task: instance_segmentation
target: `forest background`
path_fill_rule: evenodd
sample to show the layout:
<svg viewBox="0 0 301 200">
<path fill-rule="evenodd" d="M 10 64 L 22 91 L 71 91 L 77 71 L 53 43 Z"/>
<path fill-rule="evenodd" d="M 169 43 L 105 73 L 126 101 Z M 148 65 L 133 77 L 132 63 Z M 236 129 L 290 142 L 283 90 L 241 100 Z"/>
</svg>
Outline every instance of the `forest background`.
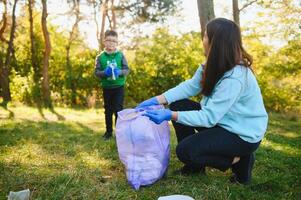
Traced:
<svg viewBox="0 0 301 200">
<path fill-rule="evenodd" d="M 241 26 L 245 48 L 254 58 L 253 67 L 260 85 L 267 109 L 279 112 L 299 113 L 301 98 L 301 48 L 300 1 L 289 0 L 275 1 L 264 0 L 252 1 L 232 1 L 230 7 L 221 9 L 221 2 L 205 1 L 197 1 L 199 16 L 199 26 L 191 28 L 188 20 L 186 29 L 194 31 L 176 31 L 174 24 L 170 25 L 171 20 L 186 22 L 184 17 L 179 14 L 183 6 L 183 2 L 166 0 L 162 1 L 129 1 L 69 0 L 60 2 L 65 12 L 53 14 L 47 12 L 47 6 L 54 8 L 59 4 L 55 1 L 41 1 L 1 0 L 0 9 L 1 13 L 0 36 L 1 40 L 0 53 L 0 100 L 3 106 L 7 106 L 8 102 L 26 104 L 40 109 L 57 106 L 98 108 L 102 107 L 101 88 L 99 82 L 94 75 L 94 61 L 96 56 L 102 49 L 103 32 L 107 29 L 116 29 L 119 33 L 119 48 L 123 50 L 128 60 L 131 72 L 127 79 L 125 105 L 130 108 L 137 103 L 152 96 L 160 94 L 166 90 L 191 77 L 200 63 L 204 62 L 201 36 L 206 22 L 216 16 L 215 10 L 219 10 L 218 16 L 227 17 L 236 21 Z M 94 32 L 96 40 L 87 42 L 87 35 L 80 27 L 89 27 L 89 23 L 98 28 Z M 240 15 L 246 15 L 253 16 L 252 21 L 241 25 Z M 58 21 L 62 16 L 65 20 Z"/>
</svg>

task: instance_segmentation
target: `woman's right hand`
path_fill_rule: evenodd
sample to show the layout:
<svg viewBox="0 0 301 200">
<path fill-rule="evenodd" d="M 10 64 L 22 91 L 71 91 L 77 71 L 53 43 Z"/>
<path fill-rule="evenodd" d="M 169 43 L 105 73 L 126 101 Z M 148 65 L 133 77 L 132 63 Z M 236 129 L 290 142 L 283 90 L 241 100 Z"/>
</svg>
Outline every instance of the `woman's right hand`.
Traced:
<svg viewBox="0 0 301 200">
<path fill-rule="evenodd" d="M 135 109 L 139 109 L 145 107 L 154 105 L 158 105 L 160 104 L 157 98 L 158 97 L 153 97 L 144 101 L 139 104 L 138 105 Z"/>
</svg>

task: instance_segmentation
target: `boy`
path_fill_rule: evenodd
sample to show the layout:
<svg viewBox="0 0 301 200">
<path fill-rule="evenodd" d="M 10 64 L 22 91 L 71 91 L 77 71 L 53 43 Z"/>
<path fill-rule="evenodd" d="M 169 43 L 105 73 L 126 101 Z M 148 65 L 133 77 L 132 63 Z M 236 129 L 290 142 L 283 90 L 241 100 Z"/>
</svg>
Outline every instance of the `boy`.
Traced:
<svg viewBox="0 0 301 200">
<path fill-rule="evenodd" d="M 115 118 L 115 123 L 117 118 L 117 113 L 123 109 L 124 89 L 126 78 L 129 72 L 128 64 L 124 55 L 121 51 L 117 50 L 118 36 L 117 32 L 113 30 L 109 30 L 105 31 L 104 44 L 105 47 L 103 52 L 96 57 L 95 68 L 95 76 L 99 78 L 103 89 L 103 99 L 104 101 L 105 115 L 106 131 L 102 138 L 106 139 L 111 139 L 113 130 L 112 127 L 112 117 L 114 112 Z"/>
</svg>

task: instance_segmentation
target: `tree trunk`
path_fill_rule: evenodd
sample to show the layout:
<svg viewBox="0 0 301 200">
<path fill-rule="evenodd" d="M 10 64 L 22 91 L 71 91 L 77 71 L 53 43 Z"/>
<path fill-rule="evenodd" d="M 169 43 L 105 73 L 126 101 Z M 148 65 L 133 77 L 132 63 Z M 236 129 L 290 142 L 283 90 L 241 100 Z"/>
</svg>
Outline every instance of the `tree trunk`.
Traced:
<svg viewBox="0 0 301 200">
<path fill-rule="evenodd" d="M 110 0 L 105 0 L 105 1 L 102 6 L 102 13 L 101 28 L 100 36 L 101 46 L 101 50 L 103 50 L 104 46 L 103 42 L 104 40 L 104 35 L 105 23 L 108 7 L 108 1 Z"/>
<path fill-rule="evenodd" d="M 32 7 L 34 4 L 34 0 L 28 0 L 29 19 L 30 29 L 30 33 L 31 51 L 31 61 L 34 73 L 34 82 L 37 84 L 40 78 L 40 73 L 39 66 L 37 58 L 37 54 L 35 46 L 35 39 L 33 27 L 33 12 Z"/>
<path fill-rule="evenodd" d="M 77 37 L 78 29 L 78 25 L 81 19 L 80 16 L 80 0 L 74 0 L 73 3 L 74 4 L 73 7 L 75 14 L 75 21 L 72 27 L 71 33 L 70 31 L 69 33 L 69 37 L 68 42 L 66 46 L 66 61 L 67 79 L 67 88 L 71 90 L 71 103 L 72 105 L 76 105 L 76 95 L 77 97 L 76 89 L 73 76 L 71 63 L 70 58 L 70 54 L 71 46 L 73 42 Z"/>
<path fill-rule="evenodd" d="M 99 24 L 97 20 L 97 9 L 98 11 L 97 6 L 98 8 L 97 3 L 95 0 L 93 1 L 92 2 L 94 9 L 93 16 L 93 20 L 94 20 L 96 27 L 96 36 L 98 43 L 98 48 L 100 52 L 101 50 L 101 42 L 100 37 Z"/>
<path fill-rule="evenodd" d="M 214 7 L 213 0 L 197 0 L 198 5 L 198 9 L 199 17 L 201 28 L 201 35 L 203 39 L 203 37 L 205 32 L 206 26 L 206 25 L 211 19 L 215 18 L 214 9 Z"/>
<path fill-rule="evenodd" d="M 112 3 L 111 8 L 112 17 L 112 21 L 113 27 L 112 25 L 113 30 L 116 30 L 116 17 L 115 13 L 114 0 L 112 0 L 111 3 Z"/>
<path fill-rule="evenodd" d="M 13 5 L 12 18 L 12 22 L 10 34 L 10 38 L 8 44 L 4 65 L 1 66 L 0 73 L 0 83 L 2 91 L 1 92 L 1 96 L 2 94 L 4 104 L 5 104 L 10 101 L 11 101 L 10 82 L 9 78 L 10 72 L 10 67 L 9 67 L 13 51 L 14 33 L 15 33 L 16 25 L 16 17 L 15 15 L 16 7 L 18 0 L 15 0 Z"/>
<path fill-rule="evenodd" d="M 2 18 L 0 24 L 1 24 L 0 31 L 0 39 L 1 43 L 0 50 L 1 51 L 3 52 L 5 48 L 5 43 L 7 43 L 7 42 L 3 35 L 7 26 L 7 4 L 6 0 L 3 0 L 4 8 L 3 15 L 2 13 Z M 2 77 L 5 77 L 1 74 L 4 72 L 2 72 L 4 65 L 5 58 L 4 57 L 2 52 L 0 55 L 0 97 L 2 97 L 3 96 L 2 91 L 2 85 L 4 81 Z"/>
<path fill-rule="evenodd" d="M 238 4 L 238 0 L 232 0 L 233 15 L 233 19 L 236 24 L 240 26 L 240 12 Z"/>
<path fill-rule="evenodd" d="M 110 6 L 109 8 L 109 4 L 107 8 L 107 13 L 106 13 L 108 21 L 109 21 L 109 26 L 111 30 L 115 30 L 116 28 L 116 19 L 114 5 L 114 0 L 111 0 L 110 2 Z"/>
<path fill-rule="evenodd" d="M 1 42 L 7 42 L 3 35 L 5 31 L 7 24 L 7 4 L 6 0 L 3 0 L 4 8 L 4 10 L 2 16 L 1 24 L 2 24 L 0 28 L 0 38 Z"/>
<path fill-rule="evenodd" d="M 29 18 L 30 32 L 31 52 L 31 62 L 34 74 L 33 75 L 33 79 L 34 85 L 32 91 L 33 89 L 32 95 L 33 93 L 33 99 L 39 108 L 41 107 L 41 90 L 40 81 L 39 83 L 41 76 L 40 67 L 38 61 L 36 49 L 36 44 L 34 32 L 33 27 L 33 12 L 32 8 L 34 5 L 35 0 L 28 0 L 28 6 Z"/>
<path fill-rule="evenodd" d="M 246 1 L 246 3 L 240 8 L 239 9 L 238 0 L 232 0 L 233 17 L 234 22 L 238 25 L 240 26 L 240 12 L 246 8 L 250 6 L 254 3 L 255 3 L 259 0 L 250 0 Z"/>
<path fill-rule="evenodd" d="M 42 75 L 43 77 L 42 82 L 42 86 L 43 100 L 46 107 L 51 108 L 52 108 L 52 104 L 50 96 L 49 79 L 48 71 L 49 65 L 49 61 L 51 50 L 51 46 L 48 29 L 47 28 L 47 14 L 48 16 L 47 9 L 47 0 L 41 0 L 43 9 L 42 10 L 42 17 L 41 21 L 43 34 L 45 42 L 45 48 L 43 60 L 43 64 Z"/>
</svg>

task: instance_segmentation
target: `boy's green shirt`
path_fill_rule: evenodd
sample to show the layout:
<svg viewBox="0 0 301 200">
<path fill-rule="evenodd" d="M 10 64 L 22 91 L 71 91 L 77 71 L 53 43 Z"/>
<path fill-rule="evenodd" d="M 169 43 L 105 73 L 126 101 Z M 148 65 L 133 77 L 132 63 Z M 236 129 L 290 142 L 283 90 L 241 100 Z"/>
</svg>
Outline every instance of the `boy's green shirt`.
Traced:
<svg viewBox="0 0 301 200">
<path fill-rule="evenodd" d="M 112 62 L 113 59 L 115 59 L 117 66 L 118 69 L 122 70 L 123 66 L 122 62 L 123 62 L 124 57 L 121 51 L 118 51 L 111 53 L 110 54 L 104 51 L 98 56 L 97 57 L 97 61 L 95 61 L 101 65 L 96 66 L 98 67 L 98 70 L 104 71 L 105 69 L 108 65 L 108 63 Z M 110 77 L 102 77 L 100 80 L 100 82 L 103 88 L 115 88 L 121 86 L 122 86 L 125 84 L 126 78 L 125 76 L 121 74 L 116 80 L 114 80 Z"/>
</svg>

